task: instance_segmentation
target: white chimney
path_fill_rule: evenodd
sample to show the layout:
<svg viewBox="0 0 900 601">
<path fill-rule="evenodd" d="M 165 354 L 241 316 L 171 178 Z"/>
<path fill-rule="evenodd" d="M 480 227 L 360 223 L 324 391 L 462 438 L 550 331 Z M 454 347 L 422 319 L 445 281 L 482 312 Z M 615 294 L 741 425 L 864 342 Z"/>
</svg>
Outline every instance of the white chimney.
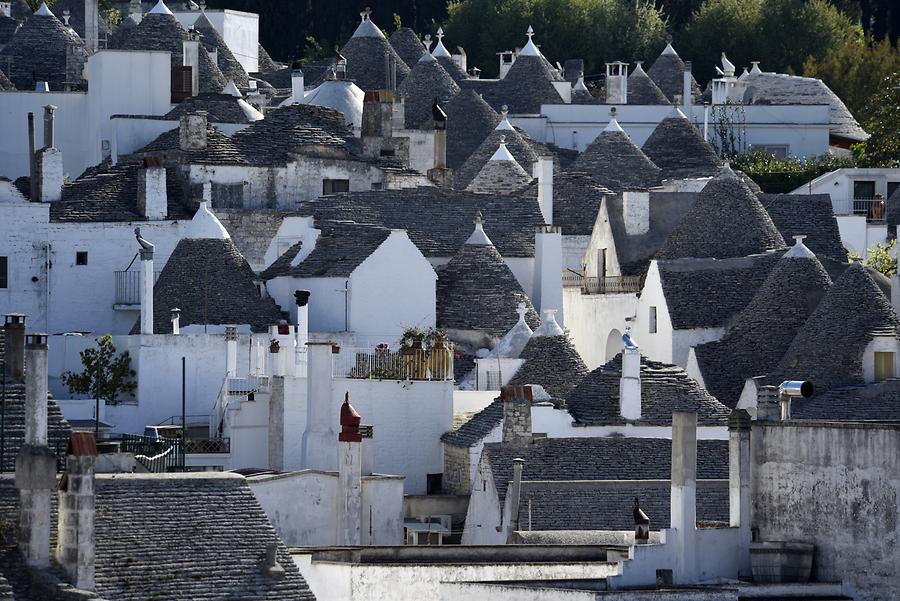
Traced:
<svg viewBox="0 0 900 601">
<path fill-rule="evenodd" d="M 96 52 L 99 47 L 99 13 L 98 0 L 84 0 L 85 4 L 85 44 L 90 52 Z"/>
<path fill-rule="evenodd" d="M 301 467 L 305 469 L 315 469 L 333 471 L 336 467 L 337 460 L 336 437 L 334 429 L 336 409 L 333 399 L 333 352 L 334 344 L 330 341 L 311 341 L 307 343 L 308 353 L 307 394 L 307 425 L 302 437 L 302 450 Z"/>
<path fill-rule="evenodd" d="M 302 347 L 305 354 L 306 343 L 308 342 L 309 324 L 308 316 L 309 308 L 310 290 L 294 290 L 294 303 L 291 309 L 291 322 L 297 326 L 297 341 L 298 347 Z"/>
<path fill-rule="evenodd" d="M 620 62 L 606 63 L 606 77 L 605 81 L 606 91 L 606 100 L 607 104 L 627 104 L 627 92 L 628 64 Z"/>
<path fill-rule="evenodd" d="M 558 226 L 544 226 L 536 228 L 535 241 L 535 265 L 533 303 L 542 310 L 553 309 L 557 311 L 556 316 L 558 322 L 564 326 L 562 273 L 563 265 L 562 234 Z"/>
<path fill-rule="evenodd" d="M 58 488 L 58 506 L 56 558 L 75 587 L 82 590 L 92 591 L 95 587 L 95 464 L 97 452 L 96 444 L 92 435 L 87 433 L 73 433 L 66 454 L 66 472 Z"/>
<path fill-rule="evenodd" d="M 180 315 L 181 311 L 177 308 L 173 308 L 171 311 L 172 335 L 180 335 Z"/>
<path fill-rule="evenodd" d="M 191 67 L 192 84 L 191 91 L 191 96 L 197 96 L 199 92 L 200 49 L 200 42 L 193 28 L 190 33 L 190 39 L 183 41 L 183 66 L 187 66 Z"/>
<path fill-rule="evenodd" d="M 685 68 L 683 74 L 683 83 L 682 102 L 685 115 L 689 115 L 693 100 L 692 96 L 693 92 L 692 79 L 692 65 L 690 61 L 685 61 Z"/>
<path fill-rule="evenodd" d="M 533 167 L 533 177 L 537 179 L 538 183 L 538 201 L 545 224 L 549 225 L 553 225 L 553 161 L 552 157 L 542 157 L 538 158 Z"/>
<path fill-rule="evenodd" d="M 41 202 L 54 202 L 60 200 L 64 179 L 62 154 L 60 150 L 55 147 L 55 120 L 54 113 L 57 107 L 49 103 L 44 108 L 44 147 L 37 153 L 36 162 L 37 191 Z"/>
<path fill-rule="evenodd" d="M 622 194 L 623 198 L 623 217 L 626 233 L 629 235 L 639 235 L 646 234 L 649 230 L 650 209 L 649 196 L 649 191 L 624 190 Z"/>
<path fill-rule="evenodd" d="M 305 93 L 304 80 L 304 74 L 302 70 L 299 66 L 295 66 L 291 72 L 292 94 L 292 102 L 296 104 L 303 103 Z"/>
<path fill-rule="evenodd" d="M 641 357 L 639 347 L 626 347 L 622 353 L 622 363 L 619 394 L 620 398 L 620 415 L 627 420 L 637 420 L 641 418 L 641 380 L 640 375 Z"/>
<path fill-rule="evenodd" d="M 144 167 L 138 170 L 137 193 L 137 204 L 139 212 L 148 220 L 153 221 L 166 219 L 168 215 L 168 208 L 166 174 L 166 169 L 155 159 L 149 158 L 144 160 Z"/>
<path fill-rule="evenodd" d="M 154 264 L 154 246 L 150 243 L 142 238 L 140 232 L 140 228 L 135 228 L 136 237 L 140 246 L 141 282 L 140 294 L 141 298 L 141 334 L 148 335 L 153 335 L 153 324 L 154 318 L 153 299 L 154 301 L 153 288 L 155 283 Z"/>
<path fill-rule="evenodd" d="M 227 376 L 232 378 L 237 377 L 237 330 L 236 326 L 226 326 L 225 332 L 226 350 L 226 370 Z"/>
</svg>

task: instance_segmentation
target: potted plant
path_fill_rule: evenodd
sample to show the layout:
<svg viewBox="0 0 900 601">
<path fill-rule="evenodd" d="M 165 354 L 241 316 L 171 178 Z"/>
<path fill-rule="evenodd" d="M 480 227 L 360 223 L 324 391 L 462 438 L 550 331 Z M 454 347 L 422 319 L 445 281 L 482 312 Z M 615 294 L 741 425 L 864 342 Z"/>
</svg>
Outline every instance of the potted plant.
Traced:
<svg viewBox="0 0 900 601">
<path fill-rule="evenodd" d="M 429 350 L 427 360 L 427 366 L 432 380 L 445 380 L 451 375 L 453 370 L 452 353 L 452 343 L 446 340 L 446 332 L 436 328 L 430 328 L 425 336 L 428 342 Z"/>
<path fill-rule="evenodd" d="M 280 350 L 280 342 L 276 339 L 271 339 L 269 349 L 270 353 L 278 353 Z"/>
<path fill-rule="evenodd" d="M 425 333 L 413 326 L 406 329 L 401 337 L 400 350 L 401 355 L 415 355 L 417 351 L 421 350 L 425 337 Z"/>
</svg>

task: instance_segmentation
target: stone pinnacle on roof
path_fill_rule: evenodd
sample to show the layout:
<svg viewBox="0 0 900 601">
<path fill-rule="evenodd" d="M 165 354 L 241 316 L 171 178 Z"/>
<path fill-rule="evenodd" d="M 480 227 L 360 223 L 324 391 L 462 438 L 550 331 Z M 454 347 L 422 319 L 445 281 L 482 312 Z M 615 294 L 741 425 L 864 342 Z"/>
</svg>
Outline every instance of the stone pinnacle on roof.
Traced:
<svg viewBox="0 0 900 601">
<path fill-rule="evenodd" d="M 490 161 L 515 161 L 515 158 L 511 155 L 506 146 L 505 136 L 501 136 L 500 144 L 496 152 L 491 156 Z"/>
<path fill-rule="evenodd" d="M 783 258 L 803 258 L 814 259 L 815 255 L 802 241 L 807 237 L 804 235 L 794 235 L 795 244 L 783 255 Z"/>
<path fill-rule="evenodd" d="M 589 92 L 589 91 L 584 82 L 584 74 L 580 73 L 576 82 L 573 87 L 573 91 Z"/>
<path fill-rule="evenodd" d="M 476 178 L 486 165 L 491 163 L 490 158 L 496 151 L 501 141 L 501 137 L 505 139 L 506 146 L 520 167 L 529 172 L 537 159 L 536 151 L 526 138 L 526 135 L 514 129 L 494 129 L 480 144 L 464 163 L 454 172 L 454 187 L 458 189 L 464 189 Z"/>
<path fill-rule="evenodd" d="M 43 16 L 41 17 L 50 16 L 54 16 L 47 6 L 46 2 L 42 2 L 38 9 L 33 13 L 36 16 Z"/>
<path fill-rule="evenodd" d="M 221 94 L 230 95 L 237 98 L 242 98 L 243 96 L 241 92 L 237 88 L 233 80 L 229 80 L 225 87 L 223 89 Z"/>
<path fill-rule="evenodd" d="M 542 312 L 542 321 L 540 326 L 535 330 L 533 335 L 538 337 L 543 336 L 555 336 L 562 335 L 565 333 L 561 326 L 556 322 L 555 315 L 558 311 L 554 309 L 544 309 Z"/>
<path fill-rule="evenodd" d="M 502 105 L 500 114 L 501 118 L 500 123 L 496 126 L 495 130 L 515 130 L 511 124 L 508 119 L 508 109 L 507 105 Z"/>
<path fill-rule="evenodd" d="M 661 54 L 662 55 L 671 55 L 678 56 L 671 43 L 672 42 L 669 42 Z"/>
<path fill-rule="evenodd" d="M 352 37 L 374 37 L 383 38 L 385 37 L 383 33 L 370 19 L 371 10 L 367 7 L 364 11 L 360 12 L 361 21 L 354 33 Z"/>
<path fill-rule="evenodd" d="M 173 15 L 172 11 L 168 8 L 163 0 L 159 0 L 157 4 L 149 11 L 149 14 L 162 14 Z"/>
<path fill-rule="evenodd" d="M 542 56 L 536 45 L 534 44 L 533 40 L 534 30 L 530 24 L 525 34 L 528 36 L 528 41 L 526 44 L 518 54 L 520 56 Z"/>
<path fill-rule="evenodd" d="M 734 64 L 729 60 L 724 52 L 721 52 L 721 58 L 722 68 L 721 70 L 723 75 L 727 77 L 733 77 L 735 73 L 736 68 Z"/>
<path fill-rule="evenodd" d="M 476 245 L 488 245 L 493 246 L 492 242 L 488 237 L 483 228 L 483 220 L 481 211 L 478 210 L 474 222 L 475 226 L 474 231 L 466 241 L 465 244 Z"/>
<path fill-rule="evenodd" d="M 500 144 L 498 148 L 467 187 L 468 191 L 483 193 L 494 193 L 504 195 L 520 190 L 529 184 L 532 179 L 508 150 L 505 143 L 505 136 L 501 136 Z"/>
<path fill-rule="evenodd" d="M 431 56 L 435 58 L 440 57 L 451 57 L 450 53 L 443 44 L 442 39 L 445 35 L 443 31 L 442 27 L 439 27 L 436 36 L 437 34 L 438 41 L 434 49 L 431 53 Z"/>
<path fill-rule="evenodd" d="M 226 240 L 230 239 L 230 235 L 218 219 L 209 208 L 209 201 L 203 201 L 194 216 L 185 233 L 184 238 L 189 239 L 207 239 Z"/>
<path fill-rule="evenodd" d="M 614 106 L 610 111 L 609 115 L 610 119 L 608 123 L 605 127 L 603 131 L 606 132 L 620 132 L 625 133 L 623 128 L 619 124 L 616 117 L 616 110 Z"/>
<path fill-rule="evenodd" d="M 521 302 L 517 305 L 516 312 L 519 316 L 517 323 L 509 330 L 499 342 L 492 352 L 492 355 L 507 358 L 518 358 L 532 336 L 533 331 L 526 321 L 526 316 L 528 312 L 525 302 Z"/>
</svg>

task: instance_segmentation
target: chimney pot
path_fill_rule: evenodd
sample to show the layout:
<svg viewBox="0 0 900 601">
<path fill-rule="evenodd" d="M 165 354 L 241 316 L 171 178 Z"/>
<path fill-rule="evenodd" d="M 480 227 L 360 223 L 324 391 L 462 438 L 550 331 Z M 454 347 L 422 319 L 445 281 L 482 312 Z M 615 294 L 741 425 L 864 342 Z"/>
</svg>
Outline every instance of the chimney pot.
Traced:
<svg viewBox="0 0 900 601">
<path fill-rule="evenodd" d="M 533 394 L 531 386 L 505 386 L 501 388 L 501 397 L 503 408 L 503 419 L 502 442 L 512 444 L 525 444 L 531 441 L 532 435 L 531 405 Z"/>
<path fill-rule="evenodd" d="M 641 416 L 641 379 L 640 375 L 641 361 L 640 349 L 635 346 L 622 349 L 622 363 L 619 394 L 620 398 L 620 415 L 626 420 L 639 420 Z"/>
<path fill-rule="evenodd" d="M 780 420 L 781 412 L 779 404 L 779 399 L 778 388 L 774 386 L 761 386 L 757 393 L 757 420 L 762 421 L 776 421 Z"/>
<path fill-rule="evenodd" d="M 5 315 L 4 337 L 5 343 L 5 371 L 6 377 L 13 379 L 21 379 L 24 375 L 25 328 L 25 315 L 20 313 L 10 313 Z"/>
</svg>

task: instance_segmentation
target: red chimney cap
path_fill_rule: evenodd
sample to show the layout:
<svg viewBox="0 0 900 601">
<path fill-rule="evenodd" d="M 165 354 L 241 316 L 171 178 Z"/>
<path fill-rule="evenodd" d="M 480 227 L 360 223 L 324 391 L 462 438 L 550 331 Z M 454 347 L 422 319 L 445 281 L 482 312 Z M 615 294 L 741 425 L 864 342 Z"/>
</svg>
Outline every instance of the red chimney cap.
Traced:
<svg viewBox="0 0 900 601">
<path fill-rule="evenodd" d="M 98 454 L 95 440 L 92 434 L 84 432 L 73 432 L 67 446 L 67 455 L 81 456 L 85 456 L 89 455 L 94 456 Z"/>
<path fill-rule="evenodd" d="M 345 393 L 345 400 L 341 407 L 340 418 L 341 431 L 339 435 L 339 441 L 344 442 L 362 442 L 362 437 L 360 430 L 361 417 L 349 403 L 349 392 Z"/>
</svg>

